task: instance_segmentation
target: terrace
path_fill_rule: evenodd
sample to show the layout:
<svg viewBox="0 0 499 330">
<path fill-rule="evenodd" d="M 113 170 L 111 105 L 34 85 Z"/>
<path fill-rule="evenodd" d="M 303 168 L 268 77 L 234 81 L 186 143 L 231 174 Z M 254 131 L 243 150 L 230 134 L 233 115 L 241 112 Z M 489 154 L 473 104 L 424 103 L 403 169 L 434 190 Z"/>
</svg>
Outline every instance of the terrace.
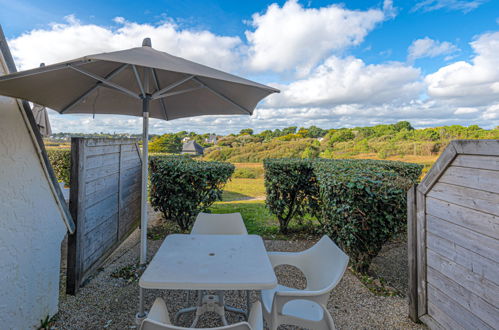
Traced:
<svg viewBox="0 0 499 330">
<path fill-rule="evenodd" d="M 367 159 L 321 159 L 316 157 L 265 159 L 262 168 L 235 167 L 232 163 L 202 161 L 183 156 L 161 155 L 148 156 L 148 113 L 163 120 L 207 114 L 250 114 L 260 99 L 278 90 L 154 50 L 146 37 L 142 47 L 98 55 L 17 73 L 4 39 L 0 32 L 1 68 L 0 84 L 2 115 L 1 125 L 2 202 L 9 221 L 3 221 L 2 242 L 5 251 L 2 296 L 12 298 L 11 304 L 2 304 L 6 324 L 33 326 L 33 319 L 42 316 L 40 328 L 112 328 L 175 329 L 201 327 L 260 329 L 281 327 L 323 329 L 376 328 L 493 328 L 499 321 L 498 245 L 499 239 L 499 140 L 452 140 L 423 179 L 421 164 Z M 95 99 L 93 111 L 143 115 L 143 141 L 135 139 L 71 138 L 71 150 L 47 154 L 30 105 L 13 97 L 33 100 L 61 111 L 88 112 L 87 96 L 107 85 L 102 99 Z M 59 180 L 69 187 L 69 206 L 65 203 Z M 67 89 L 62 100 L 55 97 L 60 88 Z M 67 233 L 67 238 L 59 251 L 59 243 Z M 186 308 L 181 319 L 173 316 Z"/>
</svg>

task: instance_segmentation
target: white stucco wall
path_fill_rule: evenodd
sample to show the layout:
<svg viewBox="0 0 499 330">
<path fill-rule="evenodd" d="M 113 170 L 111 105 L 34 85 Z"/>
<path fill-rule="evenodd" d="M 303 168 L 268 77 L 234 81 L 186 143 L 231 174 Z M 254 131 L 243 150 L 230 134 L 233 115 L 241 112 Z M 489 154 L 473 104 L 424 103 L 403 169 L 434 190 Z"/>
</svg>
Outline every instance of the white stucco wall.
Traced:
<svg viewBox="0 0 499 330">
<path fill-rule="evenodd" d="M 0 96 L 0 329 L 24 329 L 35 328 L 40 325 L 40 320 L 57 312 L 59 288 L 60 256 L 60 246 L 66 232 L 66 228 L 60 210 L 57 205 L 34 145 L 18 105 L 14 99 Z M 0 62 L 0 75 L 4 74 L 2 64 Z"/>
</svg>

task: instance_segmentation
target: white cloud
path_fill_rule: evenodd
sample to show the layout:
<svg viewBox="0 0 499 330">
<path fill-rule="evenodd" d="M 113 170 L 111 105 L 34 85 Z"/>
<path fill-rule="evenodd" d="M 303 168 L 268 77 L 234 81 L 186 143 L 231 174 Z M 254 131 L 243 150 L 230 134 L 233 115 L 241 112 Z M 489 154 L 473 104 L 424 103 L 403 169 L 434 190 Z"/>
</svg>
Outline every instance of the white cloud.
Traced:
<svg viewBox="0 0 499 330">
<path fill-rule="evenodd" d="M 209 116 L 181 119 L 170 122 L 151 120 L 151 133 L 160 133 L 188 130 L 203 132 L 231 133 L 250 126 L 257 131 L 289 126 L 352 127 L 408 120 L 416 127 L 456 124 L 477 124 L 484 127 L 496 127 L 499 122 L 499 32 L 483 34 L 470 43 L 476 53 L 470 62 L 461 61 L 450 64 L 425 77 L 421 77 L 421 71 L 409 63 L 391 62 L 376 64 L 365 63 L 362 59 L 345 55 L 345 50 L 362 42 L 367 34 L 380 22 L 396 14 L 391 1 L 385 1 L 383 10 L 351 11 L 337 5 L 316 9 L 304 9 L 296 1 L 290 0 L 282 7 L 273 4 L 264 14 L 254 16 L 253 29 L 246 44 L 238 36 L 221 36 L 205 30 L 182 29 L 170 20 L 155 24 L 140 24 L 128 21 L 122 17 L 116 17 L 112 26 L 101 26 L 79 22 L 74 16 L 68 16 L 64 22 L 31 31 L 9 41 L 14 56 L 21 69 L 39 66 L 39 62 L 52 63 L 90 54 L 139 46 L 144 37 L 151 37 L 155 48 L 226 70 L 262 70 L 263 76 L 274 76 L 274 72 L 289 74 L 297 69 L 301 76 L 296 81 L 276 86 L 282 90 L 281 94 L 270 97 L 252 116 Z M 54 131 L 91 132 L 121 132 L 140 133 L 141 118 L 99 115 L 93 120 L 91 115 L 59 115 L 49 112 Z M 454 45 L 425 38 L 422 46 L 415 42 L 412 52 L 414 59 L 424 56 L 453 55 Z M 268 30 L 275 25 L 279 34 Z"/>
<path fill-rule="evenodd" d="M 65 17 L 65 23 L 53 23 L 48 29 L 36 29 L 8 41 L 17 64 L 20 69 L 26 69 L 36 67 L 42 62 L 49 64 L 71 59 L 94 53 L 118 50 L 140 46 L 144 37 L 151 37 L 154 48 L 182 57 L 225 70 L 233 69 L 239 63 L 238 48 L 242 43 L 239 37 L 219 36 L 207 31 L 200 31 L 182 30 L 172 21 L 163 22 L 157 25 L 128 22 L 122 17 L 116 17 L 113 21 L 119 25 L 114 28 L 82 23 L 72 15 Z"/>
<path fill-rule="evenodd" d="M 482 34 L 472 42 L 470 44 L 474 51 L 475 55 L 471 62 L 459 61 L 443 67 L 436 72 L 427 76 L 425 80 L 428 86 L 428 93 L 432 98 L 444 101 L 461 106 L 486 106 L 499 101 L 499 56 L 499 32 Z"/>
<path fill-rule="evenodd" d="M 330 106 L 342 104 L 368 104 L 399 103 L 414 99 L 422 92 L 424 87 L 421 80 L 419 69 L 396 62 L 385 64 L 367 65 L 360 59 L 352 57 L 342 58 L 331 56 L 323 64 L 316 68 L 310 76 L 304 79 L 296 81 L 288 85 L 278 85 L 282 93 L 271 95 L 266 103 L 269 107 L 282 106 Z"/>
<path fill-rule="evenodd" d="M 469 107 L 458 107 L 454 112 L 455 115 L 466 115 L 475 113 L 479 111 L 477 108 Z"/>
<path fill-rule="evenodd" d="M 470 12 L 489 0 L 424 0 L 418 2 L 412 9 L 412 11 L 416 11 L 420 10 L 425 12 L 437 10 L 442 9 L 461 11 L 464 13 Z"/>
<path fill-rule="evenodd" d="M 408 53 L 408 60 L 413 61 L 420 58 L 431 57 L 436 57 L 442 55 L 449 55 L 460 50 L 453 44 L 447 41 L 441 42 L 437 40 L 434 40 L 428 37 L 424 37 L 426 38 L 416 40 L 409 46 Z"/>
<path fill-rule="evenodd" d="M 497 104 L 495 104 L 487 108 L 484 112 L 482 116 L 485 120 L 495 120 L 496 126 L 497 127 L 499 123 L 499 103 Z"/>
<path fill-rule="evenodd" d="M 321 60 L 333 52 L 340 53 L 349 47 L 359 45 L 375 26 L 386 18 L 394 16 L 394 10 L 390 0 L 385 2 L 386 15 L 382 9 L 372 9 L 364 11 L 350 10 L 338 5 L 332 5 L 318 9 L 302 7 L 296 0 L 289 0 L 281 7 L 277 4 L 270 5 L 264 14 L 254 14 L 251 23 L 255 30 L 245 32 L 249 43 L 249 56 L 248 63 L 250 68 L 257 71 L 263 71 L 268 70 L 278 72 L 294 70 L 301 76 L 305 75 Z"/>
</svg>

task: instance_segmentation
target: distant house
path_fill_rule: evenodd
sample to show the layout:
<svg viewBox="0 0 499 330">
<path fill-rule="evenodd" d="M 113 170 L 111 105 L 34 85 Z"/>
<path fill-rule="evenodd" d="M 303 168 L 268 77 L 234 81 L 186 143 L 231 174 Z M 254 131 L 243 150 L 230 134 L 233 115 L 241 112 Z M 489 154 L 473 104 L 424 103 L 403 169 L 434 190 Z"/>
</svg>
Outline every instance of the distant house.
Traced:
<svg viewBox="0 0 499 330">
<path fill-rule="evenodd" d="M 193 140 L 191 140 L 183 144 L 182 151 L 181 153 L 183 154 L 196 155 L 203 155 L 204 153 L 204 148 L 201 146 L 195 141 Z"/>
<path fill-rule="evenodd" d="M 67 232 L 74 232 L 74 225 L 45 151 L 43 143 L 28 102 L 0 96 L 0 284 L 0 325 L 10 329 L 32 329 L 40 327 L 40 320 L 53 316 L 58 311 L 59 283 L 61 256 L 61 244 Z M 0 76 L 15 71 L 15 67 L 0 26 Z"/>
<path fill-rule="evenodd" d="M 216 144 L 217 142 L 217 138 L 216 134 L 210 134 L 205 140 L 206 143 Z"/>
</svg>

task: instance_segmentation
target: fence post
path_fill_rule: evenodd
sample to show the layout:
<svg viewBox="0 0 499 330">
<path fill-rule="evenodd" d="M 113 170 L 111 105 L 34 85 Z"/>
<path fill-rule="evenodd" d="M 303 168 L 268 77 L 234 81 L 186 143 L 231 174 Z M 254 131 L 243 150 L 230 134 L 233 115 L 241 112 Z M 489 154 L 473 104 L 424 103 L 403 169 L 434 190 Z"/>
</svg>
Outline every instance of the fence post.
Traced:
<svg viewBox="0 0 499 330">
<path fill-rule="evenodd" d="M 418 272 L 417 265 L 417 218 L 416 214 L 417 210 L 417 202 L 416 195 L 417 183 L 411 187 L 407 193 L 407 233 L 408 237 L 407 241 L 408 247 L 408 287 L 409 309 L 409 316 L 412 321 L 417 322 L 419 321 L 418 316 L 418 311 L 417 276 Z"/>
<path fill-rule="evenodd" d="M 67 268 L 66 289 L 66 293 L 72 295 L 76 294 L 80 284 L 81 274 L 81 253 L 80 249 L 82 232 L 81 223 L 78 218 L 78 211 L 81 207 L 80 202 L 84 198 L 80 198 L 83 193 L 81 184 L 84 173 L 84 140 L 83 138 L 71 138 L 71 167 L 70 180 L 71 184 L 70 191 L 70 196 L 69 209 L 75 225 L 75 232 L 71 235 L 68 236 L 67 256 Z"/>
</svg>

